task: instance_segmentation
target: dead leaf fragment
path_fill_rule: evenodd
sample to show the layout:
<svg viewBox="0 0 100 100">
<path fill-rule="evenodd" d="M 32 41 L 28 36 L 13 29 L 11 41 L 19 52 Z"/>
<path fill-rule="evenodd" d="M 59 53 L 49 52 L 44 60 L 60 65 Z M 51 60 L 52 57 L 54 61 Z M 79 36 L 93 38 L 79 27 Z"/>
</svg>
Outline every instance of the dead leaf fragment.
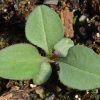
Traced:
<svg viewBox="0 0 100 100">
<path fill-rule="evenodd" d="M 100 0 L 92 0 L 92 6 L 95 12 L 99 12 L 100 14 Z"/>
<path fill-rule="evenodd" d="M 65 7 L 63 10 L 62 9 L 60 14 L 62 22 L 64 26 L 64 32 L 66 37 L 72 38 L 74 35 L 73 24 L 72 26 L 73 22 L 73 13 L 69 11 L 68 7 Z"/>
<path fill-rule="evenodd" d="M 10 94 L 4 95 L 6 96 L 2 96 L 1 95 L 0 100 L 10 100 L 13 95 L 12 94 L 11 92 Z"/>
<path fill-rule="evenodd" d="M 40 86 L 38 86 L 35 90 L 35 91 L 40 97 L 41 98 L 43 99 L 44 97 L 44 89 Z"/>
<path fill-rule="evenodd" d="M 44 0 L 44 4 L 52 4 L 57 5 L 59 0 Z"/>
</svg>

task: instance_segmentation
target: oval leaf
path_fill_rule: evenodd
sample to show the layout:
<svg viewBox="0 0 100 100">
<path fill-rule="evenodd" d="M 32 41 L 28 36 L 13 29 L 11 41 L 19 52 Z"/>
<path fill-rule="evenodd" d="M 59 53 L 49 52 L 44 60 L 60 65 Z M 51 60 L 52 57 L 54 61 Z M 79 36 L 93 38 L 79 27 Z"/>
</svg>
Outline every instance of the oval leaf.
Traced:
<svg viewBox="0 0 100 100">
<path fill-rule="evenodd" d="M 8 79 L 21 80 L 30 79 L 34 77 L 39 71 L 41 63 L 43 62 L 44 58 L 40 56 L 36 48 L 31 45 L 27 44 L 18 44 L 11 46 L 4 49 L 0 51 L 0 77 L 6 78 Z"/>
<path fill-rule="evenodd" d="M 100 87 L 100 56 L 97 55 L 93 50 L 88 48 L 84 46 L 75 46 L 71 48 L 70 49 L 68 53 L 68 56 L 66 58 L 62 58 L 59 60 L 60 70 L 59 74 L 60 80 L 62 83 L 68 86 L 76 89 L 83 90 L 98 88 Z"/>
<path fill-rule="evenodd" d="M 35 8 L 28 18 L 26 25 L 26 36 L 29 41 L 34 44 L 43 49 L 47 54 L 51 54 L 53 48 L 56 43 L 62 38 L 63 38 L 64 34 L 63 26 L 59 17 L 57 14 L 58 13 L 56 13 L 48 7 L 43 5 L 41 6 L 39 6 Z"/>
<path fill-rule="evenodd" d="M 64 38 L 60 40 L 54 47 L 55 51 L 57 51 L 60 57 L 66 57 L 69 49 L 73 46 L 74 46 L 74 44 L 72 40 L 68 38 Z"/>
<path fill-rule="evenodd" d="M 44 61 L 41 65 L 40 71 L 39 72 L 36 76 L 36 77 L 33 78 L 33 82 L 38 85 L 42 84 L 48 80 L 52 72 L 52 69 L 49 63 L 45 62 Z"/>
</svg>

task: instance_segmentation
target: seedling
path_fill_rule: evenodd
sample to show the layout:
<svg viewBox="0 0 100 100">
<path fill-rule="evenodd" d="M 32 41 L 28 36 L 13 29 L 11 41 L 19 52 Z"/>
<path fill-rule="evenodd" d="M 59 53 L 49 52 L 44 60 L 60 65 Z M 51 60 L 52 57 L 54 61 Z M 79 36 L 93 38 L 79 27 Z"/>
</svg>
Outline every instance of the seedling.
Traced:
<svg viewBox="0 0 100 100">
<path fill-rule="evenodd" d="M 100 56 L 96 54 L 93 50 L 84 46 L 78 45 L 74 46 L 74 44 L 72 40 L 67 38 L 64 38 L 64 31 L 63 26 L 59 17 L 56 12 L 55 12 L 48 7 L 43 5 L 40 6 L 36 7 L 29 16 L 27 20 L 25 29 L 26 37 L 31 43 L 42 49 L 43 49 L 46 54 L 46 56 L 45 57 L 40 55 L 36 47 L 30 44 L 24 44 L 24 43 L 13 45 L 4 49 L 3 48 L 0 52 L 0 77 L 7 78 L 7 79 L 20 80 L 33 79 L 33 82 L 38 85 L 42 84 L 48 80 L 52 73 L 51 63 L 53 62 L 57 62 L 59 64 L 60 70 L 58 71 L 59 79 L 64 85 L 77 89 L 82 90 L 98 88 L 100 87 Z M 55 50 L 56 54 L 58 55 L 57 59 L 52 59 L 53 54 L 53 50 Z"/>
</svg>

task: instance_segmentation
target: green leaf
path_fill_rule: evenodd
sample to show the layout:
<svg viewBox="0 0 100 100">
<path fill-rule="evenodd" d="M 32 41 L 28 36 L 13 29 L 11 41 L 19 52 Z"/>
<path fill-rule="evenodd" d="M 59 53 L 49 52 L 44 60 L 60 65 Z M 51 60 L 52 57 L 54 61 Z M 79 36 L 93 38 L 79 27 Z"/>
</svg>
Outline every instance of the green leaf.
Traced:
<svg viewBox="0 0 100 100">
<path fill-rule="evenodd" d="M 74 44 L 72 40 L 68 38 L 64 38 L 60 40 L 54 47 L 55 51 L 57 51 L 60 57 L 66 57 L 69 49 L 73 46 L 74 46 Z"/>
<path fill-rule="evenodd" d="M 62 83 L 68 86 L 76 89 L 83 90 L 98 88 L 100 87 L 100 56 L 96 54 L 93 50 L 88 48 L 84 46 L 75 46 L 71 48 L 70 49 L 68 53 L 68 56 L 66 58 L 62 58 L 59 60 L 60 70 L 59 74 L 60 80 Z"/>
<path fill-rule="evenodd" d="M 59 17 L 57 13 L 49 8 L 49 7 L 42 5 L 37 7 L 33 10 L 33 11 L 28 18 L 26 25 L 26 29 L 25 27 L 26 32 L 26 36 L 29 41 L 34 44 L 43 49 L 47 54 L 51 54 L 55 44 L 60 40 L 62 39 L 64 35 L 64 31 L 63 26 Z"/>
<path fill-rule="evenodd" d="M 36 76 L 36 77 L 33 78 L 33 82 L 38 85 L 42 84 L 48 80 L 52 72 L 52 69 L 49 63 L 45 62 L 44 61 L 41 65 L 40 71 L 39 72 Z"/>
<path fill-rule="evenodd" d="M 27 44 L 18 44 L 11 46 L 1 50 L 0 53 L 0 77 L 6 78 L 8 79 L 21 80 L 30 79 L 34 77 L 39 71 L 41 63 L 43 62 L 44 58 L 40 56 L 36 48 L 31 45 Z"/>
</svg>

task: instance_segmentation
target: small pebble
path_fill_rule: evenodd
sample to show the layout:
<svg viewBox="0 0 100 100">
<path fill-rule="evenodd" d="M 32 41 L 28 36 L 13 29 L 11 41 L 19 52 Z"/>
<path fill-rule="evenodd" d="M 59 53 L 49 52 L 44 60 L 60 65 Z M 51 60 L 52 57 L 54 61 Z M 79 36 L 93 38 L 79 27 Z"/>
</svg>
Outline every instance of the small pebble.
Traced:
<svg viewBox="0 0 100 100">
<path fill-rule="evenodd" d="M 89 24 L 90 21 L 88 17 L 86 20 Z"/>
<path fill-rule="evenodd" d="M 81 100 L 81 98 L 78 98 L 78 100 Z"/>
<path fill-rule="evenodd" d="M 2 10 L 6 13 L 7 11 L 7 9 Z"/>
<path fill-rule="evenodd" d="M 30 87 L 33 88 L 37 87 L 37 85 L 31 84 L 30 83 Z"/>
<path fill-rule="evenodd" d="M 86 16 L 84 15 L 82 15 L 79 19 L 80 22 L 84 22 L 86 20 Z"/>
<path fill-rule="evenodd" d="M 54 94 L 49 97 L 44 100 L 54 100 L 55 96 Z"/>
<path fill-rule="evenodd" d="M 86 93 L 89 94 L 89 91 L 87 89 Z"/>
<path fill-rule="evenodd" d="M 98 30 L 100 33 L 100 26 L 98 26 Z"/>
<path fill-rule="evenodd" d="M 99 92 L 97 88 L 96 91 L 97 95 Z"/>
<path fill-rule="evenodd" d="M 81 98 L 79 98 L 79 95 L 75 95 L 75 99 L 77 100 L 81 100 Z"/>
<path fill-rule="evenodd" d="M 18 7 L 16 3 L 14 6 L 14 7 L 18 12 Z"/>
<path fill-rule="evenodd" d="M 75 95 L 76 100 L 78 98 L 80 97 L 77 95 Z"/>
<path fill-rule="evenodd" d="M 30 4 L 30 1 L 27 3 Z"/>
<path fill-rule="evenodd" d="M 98 33 L 95 35 L 99 38 L 100 38 L 100 34 Z"/>
</svg>

